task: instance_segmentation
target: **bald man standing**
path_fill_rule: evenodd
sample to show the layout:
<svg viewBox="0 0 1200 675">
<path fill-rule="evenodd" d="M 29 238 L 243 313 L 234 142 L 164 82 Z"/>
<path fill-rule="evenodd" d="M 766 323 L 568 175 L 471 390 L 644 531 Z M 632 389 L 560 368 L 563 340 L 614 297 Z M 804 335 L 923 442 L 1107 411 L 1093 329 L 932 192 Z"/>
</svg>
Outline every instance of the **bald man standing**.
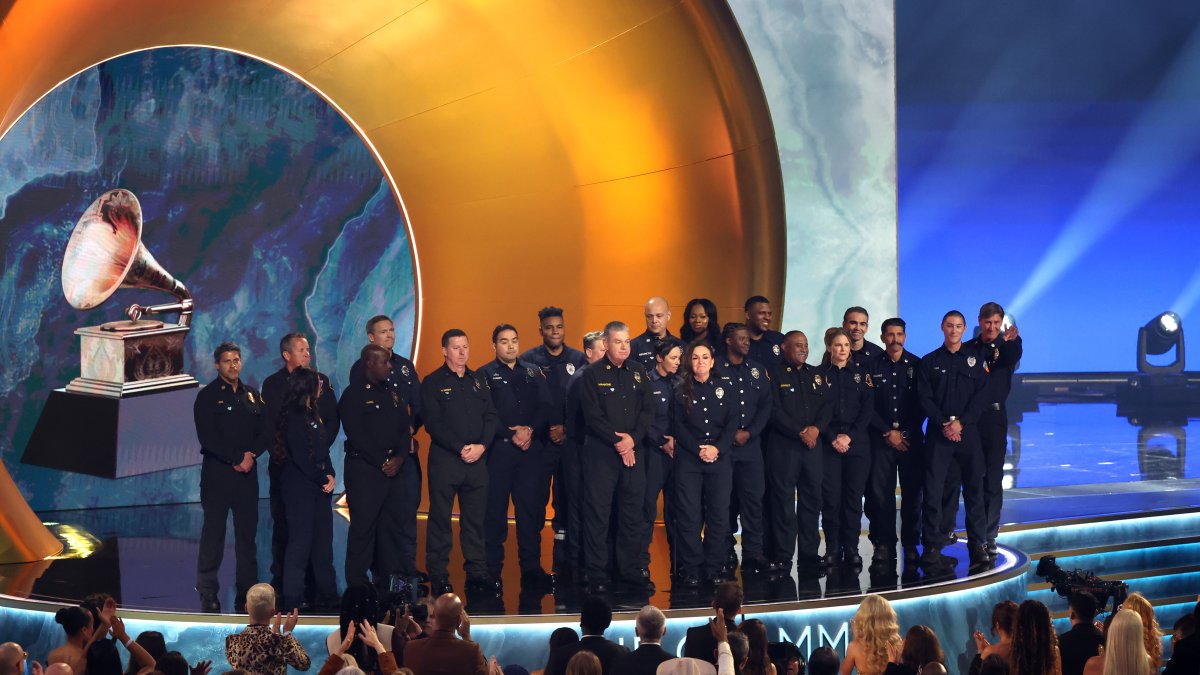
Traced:
<svg viewBox="0 0 1200 675">
<path fill-rule="evenodd" d="M 0 645 L 0 675 L 23 675 L 27 656 L 22 646 L 14 642 L 6 642 Z M 43 670 L 40 663 L 33 661 L 31 669 L 32 675 L 42 675 Z"/>
<path fill-rule="evenodd" d="M 406 643 L 403 654 L 403 664 L 417 675 L 459 675 L 467 673 L 478 675 L 488 675 L 488 667 L 481 648 L 470 637 L 470 622 L 460 598 L 456 594 L 449 593 L 439 596 L 435 601 L 433 613 L 433 631 L 427 639 L 416 640 Z M 455 637 L 456 630 L 462 638 Z"/>
<path fill-rule="evenodd" d="M 655 356 L 658 345 L 667 339 L 678 340 L 669 332 L 668 323 L 671 317 L 671 312 L 666 299 L 658 296 L 650 298 L 646 303 L 644 312 L 646 331 L 631 341 L 631 358 L 645 366 L 647 370 L 653 369 L 656 364 Z"/>
</svg>

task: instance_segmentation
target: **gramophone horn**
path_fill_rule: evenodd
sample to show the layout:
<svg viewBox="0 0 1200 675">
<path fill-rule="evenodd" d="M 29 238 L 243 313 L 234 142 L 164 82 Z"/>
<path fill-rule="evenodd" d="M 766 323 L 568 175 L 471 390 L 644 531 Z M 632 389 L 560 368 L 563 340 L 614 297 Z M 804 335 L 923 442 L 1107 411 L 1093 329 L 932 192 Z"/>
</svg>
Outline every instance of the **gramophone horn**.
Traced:
<svg viewBox="0 0 1200 675">
<path fill-rule="evenodd" d="M 92 203 L 80 218 L 72 233 L 64 256 L 61 276 L 64 295 L 72 307 L 85 310 L 94 308 L 106 300 L 119 288 L 142 288 L 164 290 L 182 301 L 192 298 L 187 288 L 164 269 L 141 242 L 142 228 L 142 212 L 136 196 L 128 190 L 116 189 L 104 193 Z"/>
</svg>

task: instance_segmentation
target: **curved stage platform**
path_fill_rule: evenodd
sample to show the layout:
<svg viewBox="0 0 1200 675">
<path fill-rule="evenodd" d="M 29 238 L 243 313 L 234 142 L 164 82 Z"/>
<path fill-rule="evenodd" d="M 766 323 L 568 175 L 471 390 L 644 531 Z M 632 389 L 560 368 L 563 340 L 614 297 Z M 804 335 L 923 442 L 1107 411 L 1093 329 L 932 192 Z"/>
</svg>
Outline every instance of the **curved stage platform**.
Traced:
<svg viewBox="0 0 1200 675">
<path fill-rule="evenodd" d="M 1194 603 L 1200 580 L 1200 486 L 1189 480 L 1158 486 L 1147 483 L 1097 486 L 1011 496 L 1006 508 L 1000 558 L 991 569 L 967 571 L 965 547 L 960 543 L 945 550 L 959 560 L 954 569 L 867 569 L 836 572 L 822 578 L 742 579 L 747 599 L 744 616 L 764 619 L 772 640 L 794 642 L 805 655 L 825 644 L 843 652 L 850 638 L 849 623 L 864 593 L 880 593 L 893 602 L 903 630 L 916 623 L 930 625 L 942 640 L 950 672 L 964 672 L 974 653 L 972 631 L 987 631 L 991 607 L 1000 600 L 1034 598 L 1046 603 L 1064 630 L 1066 604 L 1033 574 L 1031 561 L 1045 554 L 1055 554 L 1063 568 L 1084 567 L 1108 578 L 1122 579 L 1149 596 L 1160 612 L 1159 623 L 1168 627 Z M 4 593 L 0 610 L 0 634 L 23 645 L 34 658 L 43 658 L 62 638 L 52 613 L 91 592 L 108 591 L 119 598 L 131 635 L 146 630 L 162 631 L 169 649 L 179 649 L 190 661 L 213 660 L 217 673 L 224 669 L 224 636 L 241 630 L 245 616 L 200 614 L 192 586 L 199 513 L 193 504 L 45 514 L 56 519 L 53 529 L 87 557 L 51 560 L 33 565 L 0 566 Z M 487 655 L 534 670 L 545 664 L 548 635 L 559 626 L 578 626 L 579 591 L 568 584 L 552 593 L 523 593 L 513 578 L 500 600 L 466 596 L 475 636 Z M 634 646 L 633 622 L 638 608 L 647 601 L 663 608 L 668 617 L 667 648 L 681 649 L 686 628 L 708 619 L 709 591 L 673 592 L 664 570 L 655 569 L 658 591 L 650 597 L 614 595 L 615 618 L 608 637 Z M 326 655 L 325 636 L 336 627 L 336 616 L 304 616 L 296 634 L 318 665 Z M 345 521 L 339 521 L 337 546 L 344 547 Z M 269 551 L 259 553 L 264 579 Z M 864 537 L 860 546 L 867 561 L 871 550 Z M 228 590 L 222 600 L 229 608 Z"/>
</svg>

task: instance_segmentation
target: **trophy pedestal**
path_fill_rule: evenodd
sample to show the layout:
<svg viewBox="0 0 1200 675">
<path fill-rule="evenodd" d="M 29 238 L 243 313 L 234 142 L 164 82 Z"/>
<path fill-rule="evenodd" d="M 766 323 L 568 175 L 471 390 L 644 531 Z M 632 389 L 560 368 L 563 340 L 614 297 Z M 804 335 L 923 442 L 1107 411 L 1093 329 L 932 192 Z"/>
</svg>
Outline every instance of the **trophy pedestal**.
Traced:
<svg viewBox="0 0 1200 675">
<path fill-rule="evenodd" d="M 76 329 L 75 334 L 80 336 L 81 356 L 81 375 L 66 386 L 66 392 L 118 398 L 197 387 L 199 382 L 183 372 L 183 347 L 189 326 L 165 325 L 157 321 L 122 322 Z"/>
<path fill-rule="evenodd" d="M 120 478 L 200 464 L 201 458 L 193 420 L 193 405 L 198 392 L 197 385 L 186 388 L 122 398 L 76 393 L 60 388 L 51 392 L 31 436 L 21 461 L 26 464 L 108 478 Z"/>
</svg>

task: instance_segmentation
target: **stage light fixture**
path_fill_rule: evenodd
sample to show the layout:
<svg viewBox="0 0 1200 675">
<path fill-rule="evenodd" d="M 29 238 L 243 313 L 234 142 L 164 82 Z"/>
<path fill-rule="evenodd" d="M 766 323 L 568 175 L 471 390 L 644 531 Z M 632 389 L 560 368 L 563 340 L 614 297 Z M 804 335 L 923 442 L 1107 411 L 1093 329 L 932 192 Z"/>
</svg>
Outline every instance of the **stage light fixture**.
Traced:
<svg viewBox="0 0 1200 675">
<path fill-rule="evenodd" d="M 1152 319 L 1144 326 L 1139 328 L 1137 356 L 1138 371 L 1147 374 L 1175 374 L 1184 372 L 1185 362 L 1184 331 L 1179 315 L 1167 310 Z M 1169 352 L 1173 347 L 1175 351 L 1175 357 L 1171 363 L 1164 365 L 1151 365 L 1147 359 L 1147 355 L 1160 355 Z"/>
</svg>

